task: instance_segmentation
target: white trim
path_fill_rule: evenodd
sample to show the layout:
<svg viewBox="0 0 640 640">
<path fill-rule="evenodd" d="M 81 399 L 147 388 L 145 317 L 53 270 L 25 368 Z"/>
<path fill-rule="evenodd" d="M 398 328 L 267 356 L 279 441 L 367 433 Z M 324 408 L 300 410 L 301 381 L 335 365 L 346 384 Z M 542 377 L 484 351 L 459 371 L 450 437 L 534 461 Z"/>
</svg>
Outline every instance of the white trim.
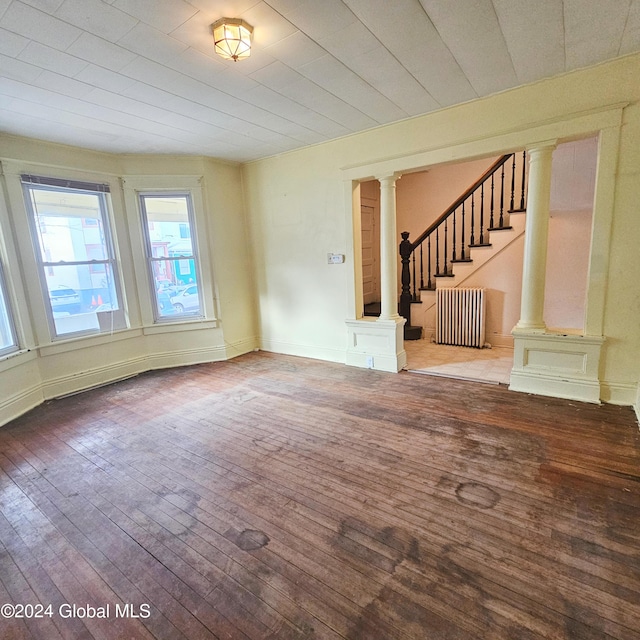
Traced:
<svg viewBox="0 0 640 640">
<path fill-rule="evenodd" d="M 348 342 L 346 360 L 347 365 L 396 373 L 407 366 L 407 356 L 404 346 L 404 327 L 406 320 L 402 318 L 383 320 L 376 318 L 364 318 L 359 320 L 347 320 Z"/>
<path fill-rule="evenodd" d="M 228 359 L 232 359 L 250 352 L 259 350 L 259 340 L 258 336 L 254 336 L 229 343 L 225 343 L 225 352 Z"/>
<path fill-rule="evenodd" d="M 454 143 L 440 144 L 409 155 L 392 156 L 364 163 L 342 167 L 343 179 L 361 181 L 373 179 L 379 175 L 390 175 L 418 171 L 433 165 L 485 156 L 498 155 L 552 139 L 562 140 L 581 136 L 608 128 L 621 126 L 623 109 L 629 104 L 625 102 L 608 105 L 598 108 L 546 120 L 525 122 L 513 127 L 495 131 L 487 135 L 480 135 L 461 139 Z"/>
<path fill-rule="evenodd" d="M 40 384 L 35 384 L 11 396 L 4 398 L 0 401 L 0 427 L 8 423 L 41 404 L 45 399 L 42 392 L 42 388 Z"/>
<path fill-rule="evenodd" d="M 213 272 L 213 260 L 209 240 L 208 216 L 205 210 L 204 176 L 199 175 L 140 175 L 128 176 L 121 179 L 124 198 L 129 240 L 133 248 L 133 268 L 138 296 L 138 302 L 144 327 L 174 325 L 171 320 L 162 318 L 155 321 L 155 292 L 151 290 L 145 237 L 147 232 L 143 224 L 143 215 L 140 205 L 139 194 L 186 193 L 190 194 L 193 218 L 192 238 L 200 233 L 208 240 L 193 246 L 196 253 L 195 259 L 198 266 L 198 290 L 201 297 L 203 316 L 195 318 L 185 315 L 180 318 L 180 322 L 188 322 L 192 319 L 202 322 L 214 322 L 217 316 L 216 311 L 217 287 Z"/>
<path fill-rule="evenodd" d="M 146 359 L 149 365 L 148 369 L 152 370 L 207 363 L 227 360 L 226 349 L 224 345 L 217 345 L 207 349 L 195 348 L 163 352 L 158 352 L 148 355 Z"/>
<path fill-rule="evenodd" d="M 197 330 L 203 330 L 220 328 L 218 320 L 214 319 L 192 318 L 193 319 L 185 318 L 179 321 L 171 322 L 167 321 L 152 325 L 147 325 L 142 328 L 143 335 L 149 335 Z"/>
<path fill-rule="evenodd" d="M 605 381 L 601 383 L 601 397 L 602 401 L 611 404 L 622 406 L 628 406 L 633 407 L 638 414 L 640 410 L 640 393 L 639 386 L 634 383 L 611 382 Z"/>
<path fill-rule="evenodd" d="M 47 400 L 91 389 L 142 373 L 145 369 L 146 355 L 124 361 L 92 369 L 88 369 L 79 374 L 75 372 L 44 381 L 41 386 L 44 399 Z"/>
<path fill-rule="evenodd" d="M 544 333 L 514 329 L 514 364 L 512 369 L 509 390 L 533 393 L 543 395 L 578 400 L 595 403 L 600 403 L 601 394 L 599 376 L 600 359 L 604 337 Z"/>
<path fill-rule="evenodd" d="M 563 378 L 531 372 L 525 373 L 511 370 L 509 390 L 565 399 L 575 400 L 592 403 L 600 404 L 600 383 L 596 381 L 573 379 L 569 377 Z"/>
<path fill-rule="evenodd" d="M 260 344 L 260 350 L 287 355 L 296 356 L 345 364 L 345 352 L 342 350 L 330 348 L 319 347 L 306 344 L 294 343 L 275 340 L 261 339 Z"/>
</svg>

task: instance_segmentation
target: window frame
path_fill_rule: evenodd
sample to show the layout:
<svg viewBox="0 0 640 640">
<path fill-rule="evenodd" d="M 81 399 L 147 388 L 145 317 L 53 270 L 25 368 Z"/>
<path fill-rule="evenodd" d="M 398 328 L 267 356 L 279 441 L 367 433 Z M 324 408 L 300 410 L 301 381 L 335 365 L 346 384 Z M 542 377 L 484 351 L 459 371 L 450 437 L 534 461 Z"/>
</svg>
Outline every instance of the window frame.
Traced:
<svg viewBox="0 0 640 640">
<path fill-rule="evenodd" d="M 157 325 L 180 322 L 187 320 L 202 320 L 206 318 L 206 308 L 203 293 L 201 258 L 197 240 L 198 236 L 193 194 L 190 189 L 177 188 L 164 190 L 150 189 L 142 189 L 136 190 L 136 196 L 140 217 L 145 253 L 145 260 L 154 324 Z M 188 221 L 188 236 L 191 246 L 191 254 L 176 256 L 154 256 L 149 224 L 155 222 L 148 219 L 145 198 L 184 198 L 186 205 Z M 193 284 L 197 285 L 199 306 L 197 311 L 187 311 L 162 316 L 159 312 L 155 276 L 154 263 L 167 262 L 175 262 L 179 271 L 179 263 L 186 260 L 193 261 L 196 280 Z M 182 228 L 179 235 L 182 239 Z"/>
<path fill-rule="evenodd" d="M 126 328 L 123 293 L 120 274 L 119 263 L 113 231 L 113 222 L 109 197 L 111 189 L 108 184 L 27 174 L 21 174 L 20 178 L 31 236 L 44 308 L 51 341 L 72 339 L 78 337 L 111 333 L 117 329 Z M 33 189 L 64 193 L 81 193 L 97 196 L 98 207 L 102 228 L 106 257 L 102 259 L 72 260 L 44 260 L 43 240 L 38 228 L 38 213 L 34 203 Z M 57 328 L 46 276 L 48 270 L 61 266 L 70 267 L 86 267 L 90 270 L 100 266 L 110 271 L 117 308 L 110 311 L 97 312 L 98 328 L 91 328 L 59 333 Z"/>
<path fill-rule="evenodd" d="M 12 342 L 4 347 L 0 346 L 0 358 L 16 352 L 20 350 L 20 346 L 18 336 L 14 313 L 6 284 L 5 272 L 1 254 L 0 257 L 0 304 L 4 309 L 6 313 L 8 334 Z"/>
</svg>

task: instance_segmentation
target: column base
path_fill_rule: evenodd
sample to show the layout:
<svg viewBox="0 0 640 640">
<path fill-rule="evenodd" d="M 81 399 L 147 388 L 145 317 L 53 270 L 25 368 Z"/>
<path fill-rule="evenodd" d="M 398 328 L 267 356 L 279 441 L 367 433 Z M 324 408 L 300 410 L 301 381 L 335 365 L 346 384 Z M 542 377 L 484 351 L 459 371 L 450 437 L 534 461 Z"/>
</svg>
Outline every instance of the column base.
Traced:
<svg viewBox="0 0 640 640">
<path fill-rule="evenodd" d="M 599 336 L 586 336 L 534 331 L 523 331 L 517 327 L 513 330 L 514 342 L 514 364 L 511 374 L 509 390 L 595 403 L 600 403 L 601 391 L 599 377 L 599 369 L 601 350 L 605 338 Z"/>
<path fill-rule="evenodd" d="M 387 319 L 365 318 L 357 320 L 347 320 L 348 336 L 348 341 L 346 365 L 391 372 L 398 372 L 406 366 L 407 358 L 404 348 L 404 327 L 406 320 L 398 315 L 398 318 Z"/>
<path fill-rule="evenodd" d="M 519 321 L 514 328 L 512 332 L 519 332 L 541 334 L 546 332 L 547 330 L 546 324 L 544 322 L 540 323 L 528 323 Z"/>
</svg>

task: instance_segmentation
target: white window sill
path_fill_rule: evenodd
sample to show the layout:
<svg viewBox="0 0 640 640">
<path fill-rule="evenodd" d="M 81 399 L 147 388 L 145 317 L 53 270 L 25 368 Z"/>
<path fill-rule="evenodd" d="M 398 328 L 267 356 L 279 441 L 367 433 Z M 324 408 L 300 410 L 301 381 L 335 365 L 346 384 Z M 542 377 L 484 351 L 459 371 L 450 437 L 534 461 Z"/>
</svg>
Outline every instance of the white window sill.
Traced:
<svg viewBox="0 0 640 640">
<path fill-rule="evenodd" d="M 217 319 L 192 318 L 186 318 L 178 321 L 163 322 L 143 327 L 143 331 L 144 335 L 148 335 L 186 331 L 218 328 L 218 323 Z"/>
</svg>

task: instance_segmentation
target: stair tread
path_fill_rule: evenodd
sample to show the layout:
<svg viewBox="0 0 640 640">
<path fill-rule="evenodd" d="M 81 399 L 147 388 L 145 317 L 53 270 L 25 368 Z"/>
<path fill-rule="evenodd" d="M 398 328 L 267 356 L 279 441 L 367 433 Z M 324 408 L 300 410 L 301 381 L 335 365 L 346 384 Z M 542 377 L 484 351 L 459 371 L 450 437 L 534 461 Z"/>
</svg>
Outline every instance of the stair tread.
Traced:
<svg viewBox="0 0 640 640">
<path fill-rule="evenodd" d="M 494 231 L 509 230 L 514 228 L 511 226 L 502 226 L 500 227 L 491 227 L 486 230 L 490 231 Z"/>
<path fill-rule="evenodd" d="M 485 247 L 489 247 L 493 245 L 490 243 L 476 243 L 474 244 L 470 244 L 469 247 L 472 248 Z"/>
</svg>

